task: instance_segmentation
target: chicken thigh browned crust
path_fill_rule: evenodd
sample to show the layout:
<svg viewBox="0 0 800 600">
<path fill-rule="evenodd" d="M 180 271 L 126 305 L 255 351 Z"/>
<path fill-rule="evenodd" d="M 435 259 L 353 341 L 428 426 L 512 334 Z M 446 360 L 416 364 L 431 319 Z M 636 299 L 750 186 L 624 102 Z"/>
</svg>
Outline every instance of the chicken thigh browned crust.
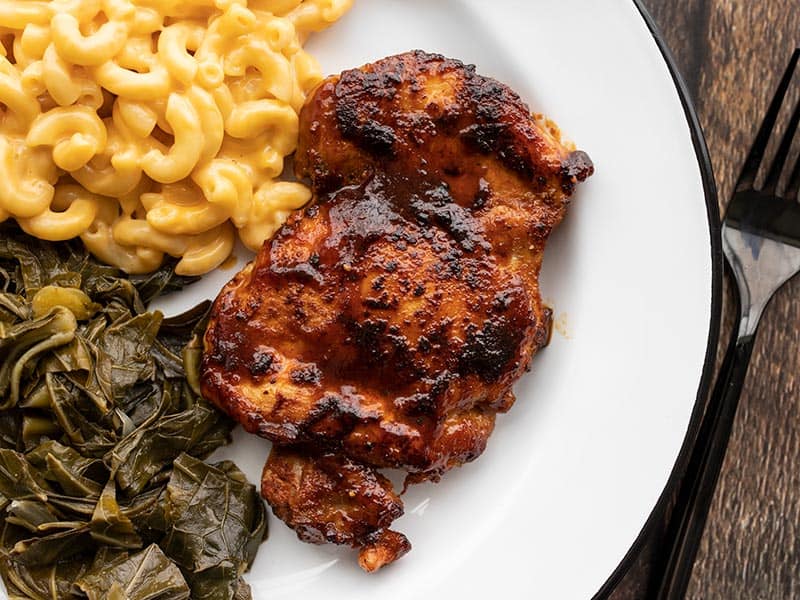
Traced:
<svg viewBox="0 0 800 600">
<path fill-rule="evenodd" d="M 408 470 L 407 483 L 433 478 L 482 454 L 497 415 L 513 405 L 512 386 L 548 339 L 551 315 L 540 300 L 538 278 L 546 239 L 564 215 L 569 195 L 594 170 L 587 156 L 562 144 L 554 124 L 533 116 L 514 91 L 459 62 L 419 51 L 388 58 L 325 80 L 301 111 L 301 138 L 295 161 L 298 176 L 310 179 L 315 198 L 309 207 L 295 213 L 252 262 L 223 289 L 214 306 L 205 339 L 202 381 L 205 395 L 250 430 L 276 443 L 263 473 L 262 492 L 277 514 L 308 541 L 344 543 L 362 548 L 361 565 L 370 571 L 408 551 L 406 538 L 386 528 L 403 510 L 399 498 L 375 468 L 392 467 Z"/>
</svg>

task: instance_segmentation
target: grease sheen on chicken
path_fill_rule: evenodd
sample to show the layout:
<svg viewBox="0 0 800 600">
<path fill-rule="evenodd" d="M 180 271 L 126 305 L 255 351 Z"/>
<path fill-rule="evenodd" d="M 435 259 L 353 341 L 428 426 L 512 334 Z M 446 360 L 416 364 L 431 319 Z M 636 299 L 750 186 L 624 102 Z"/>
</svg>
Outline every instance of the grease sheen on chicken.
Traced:
<svg viewBox="0 0 800 600">
<path fill-rule="evenodd" d="M 402 500 L 376 468 L 401 468 L 408 472 L 407 483 L 437 479 L 447 470 L 475 459 L 484 451 L 498 412 L 506 412 L 514 402 L 512 387 L 550 336 L 550 311 L 541 304 L 538 279 L 545 243 L 563 215 L 576 185 L 594 171 L 589 157 L 562 144 L 556 126 L 532 113 L 511 89 L 457 61 L 417 51 L 381 60 L 325 80 L 301 112 L 300 141 L 295 160 L 297 175 L 309 179 L 315 196 L 310 206 L 293 214 L 255 259 L 224 288 L 214 306 L 206 335 L 202 379 L 204 394 L 248 429 L 275 443 L 263 473 L 262 492 L 277 514 L 306 541 L 339 543 L 361 548 L 360 565 L 371 572 L 408 551 L 408 539 L 387 527 L 402 513 Z"/>
</svg>

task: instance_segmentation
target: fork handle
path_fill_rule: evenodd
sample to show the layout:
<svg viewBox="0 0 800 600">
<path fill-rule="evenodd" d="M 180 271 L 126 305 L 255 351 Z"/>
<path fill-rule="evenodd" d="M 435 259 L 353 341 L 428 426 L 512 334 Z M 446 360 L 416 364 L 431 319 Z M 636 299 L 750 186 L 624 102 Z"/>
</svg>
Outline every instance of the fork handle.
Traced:
<svg viewBox="0 0 800 600">
<path fill-rule="evenodd" d="M 727 448 L 738 404 L 754 344 L 755 334 L 739 336 L 734 332 L 705 412 L 669 524 L 664 549 L 671 549 L 653 596 L 659 600 L 682 600 L 685 595 Z"/>
</svg>

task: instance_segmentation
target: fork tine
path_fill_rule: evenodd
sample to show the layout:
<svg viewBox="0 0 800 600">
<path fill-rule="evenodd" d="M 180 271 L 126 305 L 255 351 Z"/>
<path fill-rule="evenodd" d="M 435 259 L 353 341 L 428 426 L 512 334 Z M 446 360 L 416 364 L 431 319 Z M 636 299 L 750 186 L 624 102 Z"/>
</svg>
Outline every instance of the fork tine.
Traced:
<svg viewBox="0 0 800 600">
<path fill-rule="evenodd" d="M 791 117 L 788 125 L 771 165 L 765 181 L 763 191 L 770 193 L 775 193 L 783 168 L 790 152 L 791 147 L 800 119 L 800 102 L 798 102 Z"/>
<path fill-rule="evenodd" d="M 800 47 L 794 52 L 774 96 L 751 149 L 744 164 L 742 171 L 736 186 L 737 191 L 741 190 L 752 189 L 771 134 L 778 117 L 782 103 L 792 79 L 795 68 L 800 57 Z"/>
<path fill-rule="evenodd" d="M 784 197 L 790 200 L 797 200 L 798 194 L 800 191 L 800 157 L 799 155 L 792 170 L 786 189 L 784 193 Z"/>
</svg>

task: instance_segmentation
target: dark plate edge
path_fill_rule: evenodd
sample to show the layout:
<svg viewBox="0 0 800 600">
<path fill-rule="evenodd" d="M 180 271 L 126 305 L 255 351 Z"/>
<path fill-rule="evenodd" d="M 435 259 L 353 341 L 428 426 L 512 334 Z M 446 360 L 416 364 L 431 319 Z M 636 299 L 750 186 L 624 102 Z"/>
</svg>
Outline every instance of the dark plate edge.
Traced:
<svg viewBox="0 0 800 600">
<path fill-rule="evenodd" d="M 649 12 L 643 5 L 641 0 L 632 0 L 655 40 L 668 67 L 677 90 L 688 123 L 700 170 L 705 194 L 711 247 L 712 279 L 711 318 L 705 360 L 696 400 L 684 441 L 665 488 L 635 541 L 618 566 L 592 600 L 604 600 L 614 591 L 636 561 L 654 529 L 662 523 L 664 513 L 686 467 L 691 449 L 699 428 L 700 422 L 711 385 L 720 333 L 722 298 L 723 255 L 721 245 L 721 227 L 717 192 L 711 160 L 695 107 L 690 97 L 686 84 L 678 70 L 675 60 L 665 40 Z"/>
</svg>

